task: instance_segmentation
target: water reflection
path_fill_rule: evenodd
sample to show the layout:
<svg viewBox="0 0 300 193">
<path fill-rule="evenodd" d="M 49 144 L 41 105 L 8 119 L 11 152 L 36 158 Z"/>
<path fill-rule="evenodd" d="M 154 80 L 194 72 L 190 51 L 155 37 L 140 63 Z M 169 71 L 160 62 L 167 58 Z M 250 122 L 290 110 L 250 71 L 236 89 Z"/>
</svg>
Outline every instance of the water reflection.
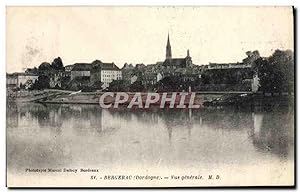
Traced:
<svg viewBox="0 0 300 193">
<path fill-rule="evenodd" d="M 171 166 L 186 166 L 232 164 L 244 164 L 260 160 L 269 161 L 273 159 L 285 160 L 293 158 L 294 112 L 290 110 L 263 112 L 240 111 L 228 109 L 202 109 L 198 110 L 184 109 L 162 109 L 156 108 L 148 110 L 118 109 L 103 110 L 97 105 L 53 105 L 31 104 L 7 104 L 7 143 L 8 167 L 13 170 L 28 167 L 48 166 L 57 167 L 61 166 L 88 165 L 102 167 L 131 164 L 138 164 L 146 166 L 159 164 Z"/>
<path fill-rule="evenodd" d="M 251 131 L 251 136 L 253 144 L 257 149 L 263 152 L 268 152 L 273 153 L 277 155 L 282 158 L 287 158 L 289 151 L 292 147 L 294 143 L 293 137 L 293 133 L 294 127 L 293 129 L 294 116 L 293 112 L 276 111 L 278 112 L 270 114 L 266 113 L 253 113 L 254 127 Z"/>
</svg>

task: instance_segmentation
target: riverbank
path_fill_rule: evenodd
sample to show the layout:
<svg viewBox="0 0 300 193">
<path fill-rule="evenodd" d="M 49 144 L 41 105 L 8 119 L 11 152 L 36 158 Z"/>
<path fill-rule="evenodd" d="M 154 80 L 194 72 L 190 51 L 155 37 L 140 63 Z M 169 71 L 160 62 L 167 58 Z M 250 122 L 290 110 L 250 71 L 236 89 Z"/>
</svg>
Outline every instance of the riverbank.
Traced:
<svg viewBox="0 0 300 193">
<path fill-rule="evenodd" d="M 252 94 L 232 95 L 225 95 L 217 99 L 211 100 L 213 101 L 208 101 L 204 103 L 204 106 L 216 107 L 223 106 L 232 106 L 245 108 L 248 107 L 281 107 L 294 106 L 295 101 L 294 97 L 294 93 L 250 93 Z"/>
<path fill-rule="evenodd" d="M 226 106 L 239 107 L 254 107 L 283 106 L 289 106 L 294 105 L 294 93 L 262 93 L 240 92 L 234 91 L 230 92 L 208 91 L 200 92 L 193 92 L 194 96 L 193 100 L 195 105 L 200 105 L 200 107 L 222 107 Z M 100 91 L 94 92 L 84 92 L 78 91 L 76 92 L 67 90 L 47 89 L 48 90 L 36 91 L 25 91 L 11 92 L 7 94 L 7 101 L 11 101 L 19 103 L 32 102 L 58 104 L 99 104 L 99 99 L 105 93 Z M 185 99 L 182 104 L 187 106 L 190 102 L 192 93 L 176 92 L 175 105 L 179 105 L 182 95 L 186 95 Z M 113 92 L 113 96 L 109 96 L 105 97 L 104 104 L 114 104 L 116 99 L 116 92 Z M 135 92 L 126 92 L 128 95 L 128 100 L 122 103 L 124 105 L 128 105 L 135 95 Z M 150 105 L 160 105 L 163 93 L 150 93 L 159 95 L 159 100 Z M 148 93 L 140 93 L 143 105 L 145 104 Z M 170 98 L 173 92 L 166 93 L 167 98 Z M 166 101 L 166 104 L 170 104 L 170 101 Z"/>
</svg>

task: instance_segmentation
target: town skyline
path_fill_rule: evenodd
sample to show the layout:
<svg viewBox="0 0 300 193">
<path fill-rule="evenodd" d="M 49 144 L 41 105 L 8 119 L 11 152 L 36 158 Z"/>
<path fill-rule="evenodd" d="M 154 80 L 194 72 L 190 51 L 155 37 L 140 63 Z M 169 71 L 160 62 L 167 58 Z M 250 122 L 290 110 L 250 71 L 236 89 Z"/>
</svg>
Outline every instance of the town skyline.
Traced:
<svg viewBox="0 0 300 193">
<path fill-rule="evenodd" d="M 113 62 L 120 68 L 126 63 L 138 64 L 136 63 L 153 64 L 164 60 L 168 32 L 170 36 L 170 40 L 172 47 L 172 58 L 178 58 L 185 57 L 188 48 L 194 64 L 199 65 L 211 63 L 241 62 L 246 56 L 244 52 L 258 50 L 262 56 L 270 56 L 276 49 L 293 50 L 293 40 L 292 36 L 293 30 L 293 24 L 289 18 L 293 16 L 292 9 L 285 7 L 263 7 L 259 8 L 251 7 L 235 9 L 234 7 L 220 8 L 199 7 L 195 8 L 189 7 L 123 7 L 119 8 L 111 7 L 46 7 L 35 8 L 27 7 L 7 7 L 7 15 L 11 19 L 7 21 L 7 61 L 7 73 L 19 72 L 26 68 L 31 68 L 37 66 L 43 62 L 50 62 L 57 57 L 61 57 L 65 66 L 79 62 L 91 62 L 98 59 L 104 62 Z M 91 22 L 90 18 L 98 18 Z M 138 18 L 142 18 L 148 21 L 142 21 Z M 209 22 L 204 21 L 209 17 Z M 212 13 L 210 9 L 215 9 Z"/>
</svg>

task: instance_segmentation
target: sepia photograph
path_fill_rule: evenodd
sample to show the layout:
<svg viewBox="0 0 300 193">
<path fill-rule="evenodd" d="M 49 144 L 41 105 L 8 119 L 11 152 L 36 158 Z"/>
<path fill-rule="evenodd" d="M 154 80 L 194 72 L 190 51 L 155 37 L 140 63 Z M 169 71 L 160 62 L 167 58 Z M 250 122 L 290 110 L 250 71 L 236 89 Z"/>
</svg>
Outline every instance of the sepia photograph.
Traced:
<svg viewBox="0 0 300 193">
<path fill-rule="evenodd" d="M 295 187 L 295 100 L 294 18 L 295 10 L 292 6 L 66 6 L 6 6 L 6 186 L 10 188 L 37 188 L 41 187 L 56 188 L 68 187 L 99 188 L 128 188 L 245 187 Z"/>
</svg>

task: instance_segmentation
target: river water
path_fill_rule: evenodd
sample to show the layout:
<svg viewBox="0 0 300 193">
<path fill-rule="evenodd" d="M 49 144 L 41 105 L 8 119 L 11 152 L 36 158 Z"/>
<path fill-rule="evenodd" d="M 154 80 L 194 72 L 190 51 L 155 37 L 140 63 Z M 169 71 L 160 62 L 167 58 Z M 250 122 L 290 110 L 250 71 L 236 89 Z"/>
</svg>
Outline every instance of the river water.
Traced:
<svg viewBox="0 0 300 193">
<path fill-rule="evenodd" d="M 7 104 L 7 168 L 9 176 L 13 177 L 30 175 L 25 172 L 25 168 L 98 168 L 104 171 L 116 170 L 121 171 L 125 168 L 138 168 L 147 172 L 149 168 L 156 168 L 166 171 L 207 171 L 211 170 L 220 172 L 239 171 L 239 175 L 247 181 L 246 176 L 255 175 L 247 172 L 253 172 L 251 168 L 262 174 L 267 173 L 274 177 L 274 172 L 283 179 L 290 178 L 285 182 L 278 180 L 278 184 L 290 184 L 293 178 L 294 142 L 294 112 L 290 109 L 286 109 L 254 112 L 250 110 L 222 109 L 161 109 L 153 108 L 148 110 L 102 109 L 97 105 L 46 105 L 30 103 L 26 104 Z M 269 182 L 262 178 L 262 184 Z M 228 182 L 230 177 L 225 173 Z"/>
</svg>

